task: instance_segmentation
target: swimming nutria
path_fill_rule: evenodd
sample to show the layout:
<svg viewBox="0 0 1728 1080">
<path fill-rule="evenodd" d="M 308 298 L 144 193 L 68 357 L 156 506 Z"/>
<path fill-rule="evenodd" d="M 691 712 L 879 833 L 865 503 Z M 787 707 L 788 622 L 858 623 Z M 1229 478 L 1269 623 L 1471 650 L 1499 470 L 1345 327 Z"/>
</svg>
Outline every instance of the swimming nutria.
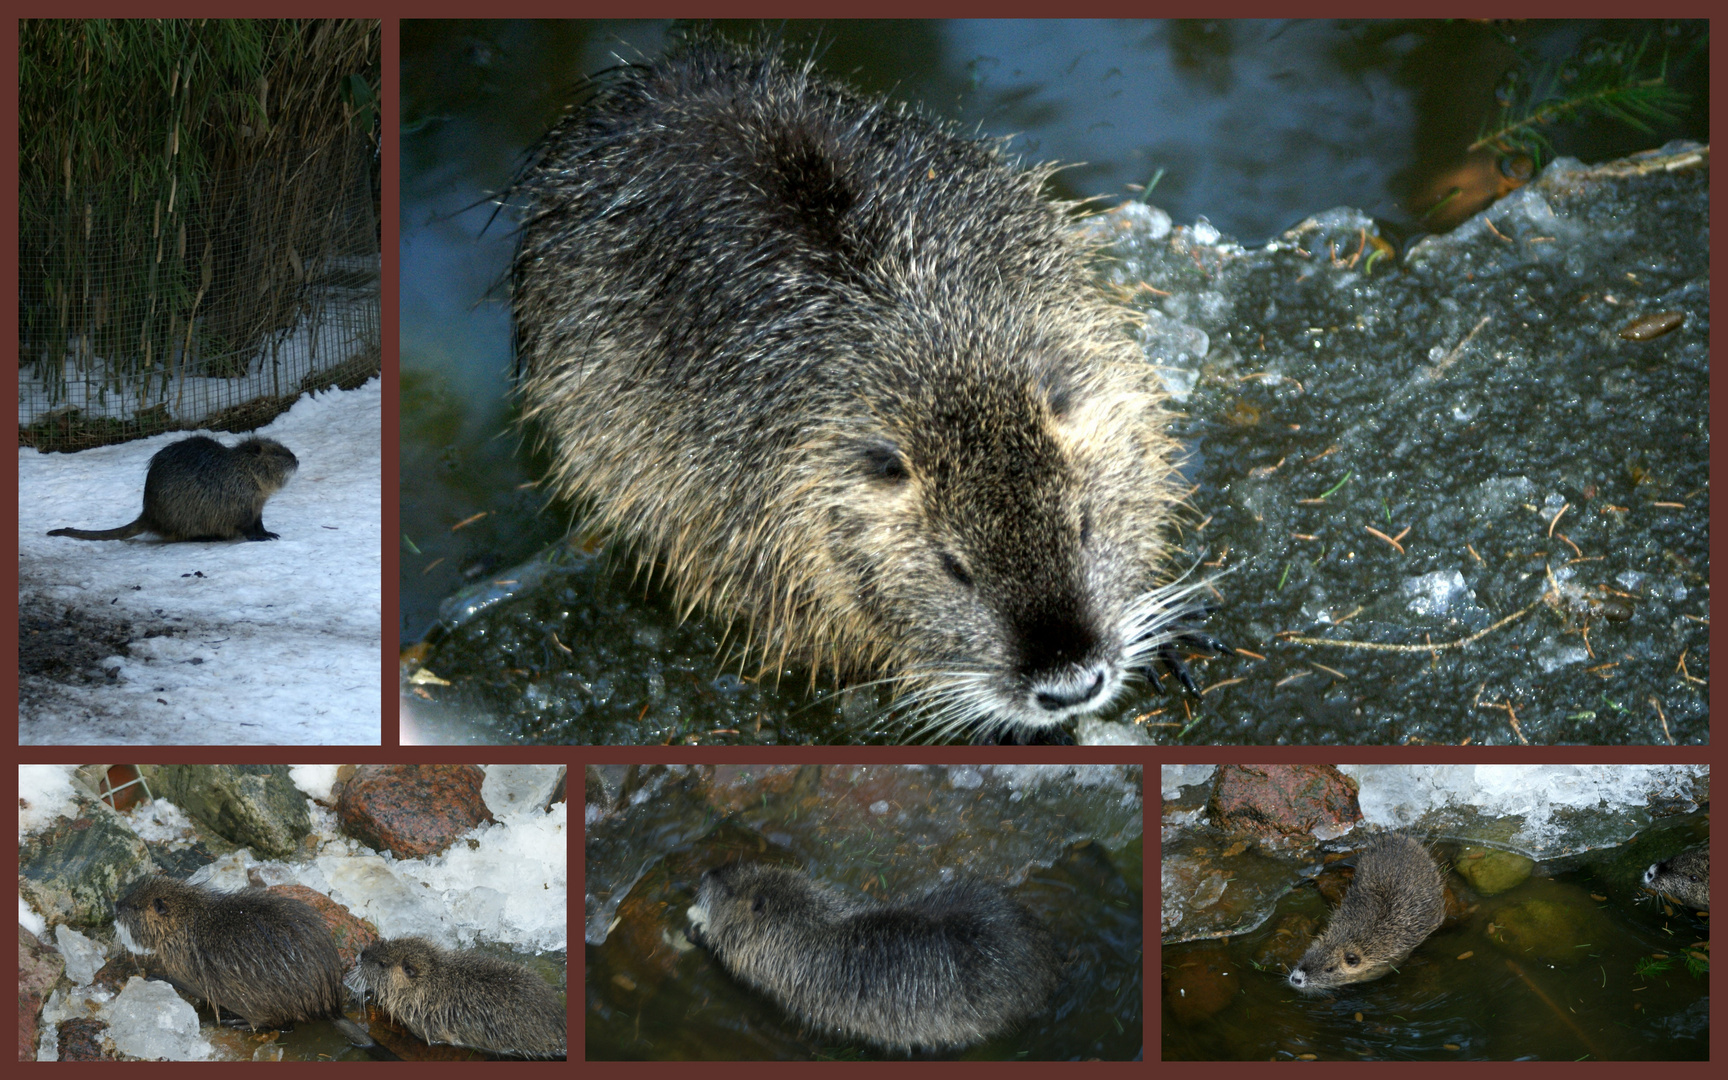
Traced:
<svg viewBox="0 0 1728 1080">
<path fill-rule="evenodd" d="M 669 577 L 683 611 L 699 604 L 748 628 L 743 651 L 776 668 L 788 660 L 846 678 L 893 672 L 911 692 L 916 733 L 1064 741 L 1063 722 L 1110 706 L 1130 676 L 1161 662 L 1192 690 L 1176 650 L 1228 651 L 1197 630 L 1199 581 L 1172 581 L 1170 522 L 1181 495 L 1158 375 L 1125 330 L 1135 315 L 1105 297 L 1092 277 L 1096 251 L 1073 230 L 1069 210 L 1040 193 L 1053 168 L 1017 169 L 991 144 L 829 83 L 770 48 L 744 51 L 699 32 L 650 65 L 628 65 L 596 80 L 591 100 L 552 129 L 517 185 L 527 204 L 513 275 L 513 306 L 526 409 L 552 443 L 556 492 L 591 505 L 593 525 L 632 538 L 639 559 Z"/>
<path fill-rule="evenodd" d="M 1059 965 L 1048 932 L 1033 915 L 998 888 L 969 880 L 942 885 L 922 899 L 889 906 L 850 898 L 792 868 L 756 863 L 736 863 L 704 872 L 691 916 L 691 938 L 708 949 L 733 976 L 761 991 L 814 1028 L 898 1050 L 959 1048 L 994 1035 L 1043 1007 L 1058 981 Z"/>
<path fill-rule="evenodd" d="M 342 963 L 326 923 L 307 904 L 260 887 L 224 893 L 161 876 L 149 876 L 137 883 L 115 906 L 116 923 L 129 950 L 155 953 L 167 978 L 186 992 L 206 999 L 219 1021 L 223 1010 L 239 1016 L 253 1028 L 282 1028 L 300 1020 L 341 1019 Z"/>
<path fill-rule="evenodd" d="M 230 448 L 207 436 L 194 436 L 168 445 L 152 456 L 146 477 L 143 511 L 135 521 L 115 529 L 93 531 L 61 527 L 46 534 L 86 540 L 121 540 L 149 531 L 169 541 L 248 539 L 258 541 L 279 538 L 262 525 L 261 511 L 268 498 L 285 485 L 299 465 L 293 453 L 280 443 L 266 438 L 247 438 Z"/>
<path fill-rule="evenodd" d="M 524 967 L 473 952 L 449 951 L 419 937 L 383 941 L 364 950 L 347 984 L 358 993 L 374 995 L 380 1009 L 424 1041 L 469 1047 L 501 1055 L 535 1058 L 566 1057 L 566 1011 L 552 987 Z"/>
<path fill-rule="evenodd" d="M 1660 863 L 1652 864 L 1643 874 L 1643 881 L 1646 886 L 1673 897 L 1688 906 L 1698 909 L 1708 910 L 1709 874 L 1709 850 L 1707 844 L 1685 850 Z"/>
<path fill-rule="evenodd" d="M 1359 854 L 1352 882 L 1321 936 L 1313 942 L 1289 975 L 1289 984 L 1305 993 L 1317 994 L 1345 984 L 1374 980 L 1386 975 L 1442 924 L 1445 912 L 1443 875 L 1424 845 L 1406 834 L 1390 834 L 1376 838 Z"/>
</svg>

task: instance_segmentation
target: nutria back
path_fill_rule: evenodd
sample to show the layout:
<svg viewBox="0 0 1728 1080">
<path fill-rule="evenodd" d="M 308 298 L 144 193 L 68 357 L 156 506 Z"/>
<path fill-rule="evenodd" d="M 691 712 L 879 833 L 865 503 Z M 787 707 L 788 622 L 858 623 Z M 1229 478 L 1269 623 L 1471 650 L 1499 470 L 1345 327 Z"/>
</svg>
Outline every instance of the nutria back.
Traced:
<svg viewBox="0 0 1728 1080">
<path fill-rule="evenodd" d="M 1709 851 L 1708 843 L 1683 851 L 1646 869 L 1643 879 L 1645 885 L 1670 896 L 1693 908 L 1707 910 L 1709 889 Z"/>
<path fill-rule="evenodd" d="M 358 992 L 373 997 L 382 1010 L 425 1042 L 463 1046 L 503 1055 L 532 1058 L 555 1058 L 567 1056 L 566 1010 L 550 985 L 522 966 L 474 952 L 447 950 L 423 938 L 409 937 L 380 942 L 364 950 L 348 984 Z"/>
<path fill-rule="evenodd" d="M 1306 993 L 1320 993 L 1338 986 L 1381 978 L 1406 958 L 1444 919 L 1444 878 L 1425 846 L 1406 834 L 1389 834 L 1374 839 L 1359 855 L 1351 884 L 1320 938 L 1314 941 L 1289 976 L 1290 985 Z"/>
<path fill-rule="evenodd" d="M 135 946 L 155 954 L 163 973 L 179 987 L 208 1001 L 212 1007 L 247 1019 L 253 1028 L 280 1028 L 301 1020 L 340 1018 L 343 993 L 341 960 L 326 923 L 305 903 L 259 887 L 224 893 L 158 875 L 138 881 L 116 904 L 116 922 Z"/>
<path fill-rule="evenodd" d="M 920 900 L 881 906 L 849 898 L 791 868 L 743 862 L 705 872 L 691 914 L 693 940 L 706 947 L 735 978 L 761 991 L 813 1028 L 891 1049 L 956 1049 L 998 1034 L 1044 1007 L 1059 978 L 1059 963 L 1048 931 L 1032 914 L 997 887 L 967 880 L 941 886 Z"/>
<path fill-rule="evenodd" d="M 279 535 L 264 528 L 260 514 L 267 500 L 291 478 L 299 465 L 293 453 L 276 440 L 253 437 L 228 447 L 208 436 L 195 436 L 167 445 L 151 458 L 145 483 L 143 513 L 131 523 L 114 529 L 95 531 L 64 528 L 51 531 L 47 535 L 89 540 L 125 539 L 149 531 L 168 541 L 219 540 L 272 540 Z"/>
<path fill-rule="evenodd" d="M 1192 582 L 1170 587 L 1169 524 L 1179 497 L 1159 380 L 1125 330 L 1134 316 L 1105 297 L 1094 280 L 1094 252 L 1042 190 L 1051 169 L 1019 170 L 991 144 L 832 84 L 772 49 L 739 49 L 699 35 L 655 62 L 611 72 L 546 138 L 517 188 L 527 207 L 513 274 L 513 306 L 526 409 L 552 446 L 552 487 L 591 509 L 591 523 L 626 537 L 674 586 L 681 609 L 699 604 L 742 627 L 747 652 L 771 668 L 790 662 L 848 677 L 890 672 L 905 680 L 918 733 L 939 737 L 995 731 L 1036 738 L 1120 698 L 1125 681 L 1177 643 L 1210 644 L 1193 630 Z"/>
</svg>

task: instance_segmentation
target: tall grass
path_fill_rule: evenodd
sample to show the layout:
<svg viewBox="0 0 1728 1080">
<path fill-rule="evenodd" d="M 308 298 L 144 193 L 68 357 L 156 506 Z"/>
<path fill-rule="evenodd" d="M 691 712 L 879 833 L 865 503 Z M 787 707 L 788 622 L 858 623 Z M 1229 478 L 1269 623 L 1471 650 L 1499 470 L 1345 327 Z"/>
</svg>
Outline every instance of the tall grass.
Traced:
<svg viewBox="0 0 1728 1080">
<path fill-rule="evenodd" d="M 374 20 L 91 20 L 23 20 L 19 25 L 21 365 L 36 365 L 45 382 L 63 387 L 71 371 L 137 398 L 139 410 L 160 399 L 177 374 L 241 375 L 263 345 L 295 324 L 306 281 L 347 223 L 329 209 L 369 163 L 352 147 L 369 134 L 376 114 L 379 30 Z"/>
</svg>

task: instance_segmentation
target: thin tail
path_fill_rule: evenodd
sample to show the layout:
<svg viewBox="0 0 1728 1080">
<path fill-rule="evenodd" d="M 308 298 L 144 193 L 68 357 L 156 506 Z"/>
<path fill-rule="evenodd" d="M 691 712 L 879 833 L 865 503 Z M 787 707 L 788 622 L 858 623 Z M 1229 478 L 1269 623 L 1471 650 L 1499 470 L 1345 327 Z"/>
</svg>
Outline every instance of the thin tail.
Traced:
<svg viewBox="0 0 1728 1080">
<path fill-rule="evenodd" d="M 147 531 L 142 516 L 131 523 L 114 529 L 95 531 L 66 528 L 49 531 L 48 536 L 63 536 L 83 540 L 115 540 L 126 539 Z"/>
</svg>

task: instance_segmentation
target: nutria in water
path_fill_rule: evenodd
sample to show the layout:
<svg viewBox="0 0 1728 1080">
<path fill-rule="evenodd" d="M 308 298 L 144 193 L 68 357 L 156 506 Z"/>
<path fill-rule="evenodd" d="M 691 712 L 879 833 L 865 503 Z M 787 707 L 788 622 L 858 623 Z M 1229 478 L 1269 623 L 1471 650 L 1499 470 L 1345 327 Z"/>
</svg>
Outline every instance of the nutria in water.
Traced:
<svg viewBox="0 0 1728 1080">
<path fill-rule="evenodd" d="M 1373 840 L 1359 855 L 1351 884 L 1321 936 L 1312 943 L 1288 977 L 1292 987 L 1314 995 L 1346 984 L 1373 980 L 1386 975 L 1442 924 L 1445 911 L 1443 875 L 1426 848 L 1414 838 L 1403 834 L 1389 834 Z"/>
<path fill-rule="evenodd" d="M 1027 910 L 997 887 L 969 880 L 947 884 L 916 900 L 884 906 L 848 897 L 794 869 L 758 863 L 737 863 L 705 872 L 690 914 L 693 940 L 707 948 L 734 977 L 759 990 L 815 1029 L 897 1050 L 959 1048 L 995 1035 L 1043 1007 L 1059 979 L 1059 965 L 1048 930 Z"/>
</svg>

